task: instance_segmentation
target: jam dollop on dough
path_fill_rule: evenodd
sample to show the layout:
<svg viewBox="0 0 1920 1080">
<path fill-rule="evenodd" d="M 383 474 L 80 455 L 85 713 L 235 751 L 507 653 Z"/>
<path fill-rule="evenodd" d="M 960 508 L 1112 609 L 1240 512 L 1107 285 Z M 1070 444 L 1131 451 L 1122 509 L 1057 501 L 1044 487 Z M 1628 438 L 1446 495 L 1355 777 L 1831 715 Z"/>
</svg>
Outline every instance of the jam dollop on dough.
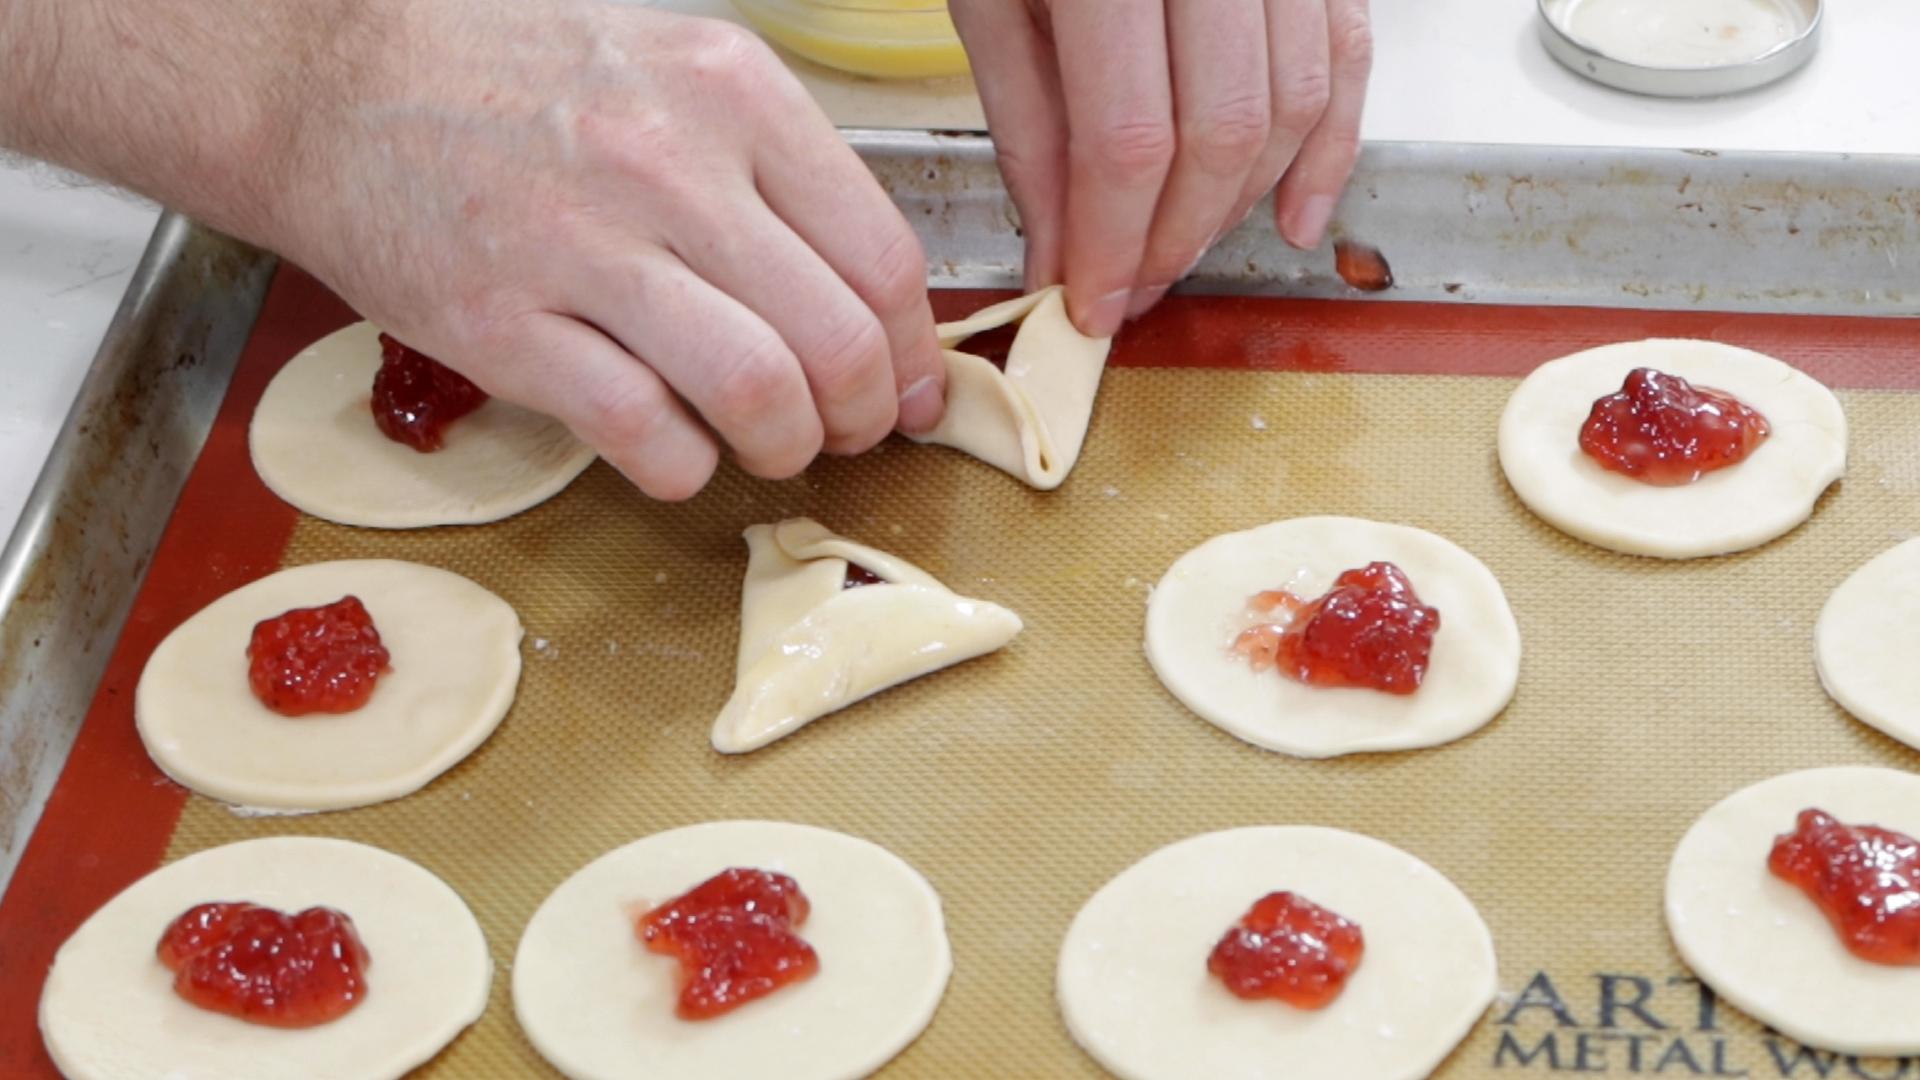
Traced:
<svg viewBox="0 0 1920 1080">
<path fill-rule="evenodd" d="M 371 406 L 376 425 L 387 437 L 420 452 L 432 452 L 443 447 L 446 426 L 482 406 L 489 396 L 466 378 L 437 361 L 383 333 L 379 335 L 383 362 L 373 381 Z"/>
<path fill-rule="evenodd" d="M 159 961 L 174 974 L 174 992 L 193 1005 L 256 1024 L 285 1028 L 306 1028 L 336 1020 L 363 1002 L 368 991 L 364 973 L 371 960 L 349 916 L 328 907 L 311 907 L 293 915 L 244 901 L 199 904 L 173 920 L 156 946 Z"/>
<path fill-rule="evenodd" d="M 1845 947 L 1858 958 L 1885 965 L 1920 965 L 1920 842 L 1901 833 L 1871 825 L 1848 826 L 1815 807 L 1800 811 L 1794 832 L 1777 836 L 1767 862 L 1773 874 L 1795 885 L 1824 912 Z"/>
<path fill-rule="evenodd" d="M 1421 603 L 1405 573 L 1391 562 L 1375 562 L 1341 574 L 1327 594 L 1309 602 L 1281 589 L 1259 593 L 1248 604 L 1256 614 L 1289 616 L 1283 623 L 1261 623 L 1242 632 L 1232 646 L 1260 672 L 1275 667 L 1284 675 L 1311 686 L 1368 688 L 1403 696 L 1418 690 L 1427 669 L 1433 639 L 1440 625 L 1440 612 Z"/>
<path fill-rule="evenodd" d="M 1582 451 L 1604 468 L 1657 487 L 1693 483 L 1706 473 L 1738 464 L 1752 454 L 1771 433 L 1765 416 L 1722 391 L 1694 386 L 1681 377 L 1644 367 L 1629 372 L 1620 391 L 1596 400 L 1578 438 Z"/>
<path fill-rule="evenodd" d="M 685 894 L 643 914 L 636 928 L 642 943 L 651 951 L 679 959 L 682 983 L 675 1014 L 686 1020 L 708 1020 L 815 974 L 820 964 L 814 949 L 795 932 L 808 916 L 810 905 L 793 877 L 756 869 L 732 868 L 719 873 Z"/>
<path fill-rule="evenodd" d="M 247 650 L 250 688 L 258 700 L 276 713 L 294 718 L 317 712 L 338 714 L 354 711 L 369 701 L 379 676 L 389 669 L 390 655 L 362 602 L 350 595 L 325 606 L 293 609 L 255 624 Z"/>
<path fill-rule="evenodd" d="M 1217 943 L 1207 961 L 1208 971 L 1222 981 L 1230 992 L 1245 1000 L 1273 998 L 1300 1009 L 1321 1009 L 1337 998 L 1363 957 L 1364 937 L 1359 925 L 1290 891 L 1278 891 L 1262 897 Z"/>
</svg>

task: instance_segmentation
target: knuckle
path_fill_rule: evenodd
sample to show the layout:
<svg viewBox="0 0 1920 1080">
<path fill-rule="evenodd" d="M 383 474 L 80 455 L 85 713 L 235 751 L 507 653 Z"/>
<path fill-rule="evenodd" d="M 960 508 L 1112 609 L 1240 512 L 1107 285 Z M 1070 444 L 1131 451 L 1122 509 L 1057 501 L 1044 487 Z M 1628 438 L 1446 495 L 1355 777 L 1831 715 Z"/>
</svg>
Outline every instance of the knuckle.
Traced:
<svg viewBox="0 0 1920 1080">
<path fill-rule="evenodd" d="M 638 105 L 631 107 L 608 108 L 596 107 L 582 111 L 573 121 L 570 142 L 585 162 L 653 183 L 670 184 L 681 174 L 680 159 L 684 145 L 670 119 L 656 109 Z"/>
<path fill-rule="evenodd" d="M 1061 171 L 1057 147 L 1034 148 L 1019 144 L 1010 138 L 994 145 L 997 165 L 1011 191 L 1042 183 Z"/>
<path fill-rule="evenodd" d="M 588 398 L 585 422 L 588 430 L 581 433 L 588 443 L 607 448 L 616 454 L 646 447 L 657 439 L 670 424 L 670 407 L 663 397 L 638 383 L 603 388 Z"/>
<path fill-rule="evenodd" d="M 1298 139 L 1318 124 L 1331 99 L 1331 76 L 1326 66 L 1316 65 L 1284 73 L 1278 87 L 1275 108 L 1275 126 Z"/>
<path fill-rule="evenodd" d="M 1266 94 L 1236 96 L 1208 108 L 1182 131 L 1183 148 L 1204 168 L 1212 172 L 1239 172 L 1255 160 L 1267 142 L 1271 124 L 1271 112 Z"/>
<path fill-rule="evenodd" d="M 1330 26 L 1330 50 L 1336 62 L 1348 67 L 1363 68 L 1370 67 L 1374 52 L 1374 38 L 1370 20 L 1364 4 L 1355 4 L 1347 7 L 1336 14 Z"/>
<path fill-rule="evenodd" d="M 749 431 L 764 423 L 769 416 L 783 405 L 789 388 L 789 377 L 785 370 L 791 363 L 782 346 L 770 341 L 761 341 L 747 348 L 731 359 L 714 386 L 714 398 L 711 406 L 713 423 L 729 432 Z"/>
<path fill-rule="evenodd" d="M 784 68 L 769 46 L 754 33 L 741 26 L 715 19 L 703 19 L 689 33 L 689 39 L 682 50 L 685 77 L 692 83 L 737 101 L 741 97 L 761 97 L 776 85 L 775 72 L 784 72 Z"/>
<path fill-rule="evenodd" d="M 1170 120 L 1154 117 L 1132 117 L 1111 122 L 1090 134 L 1084 151 L 1099 172 L 1121 181 L 1157 178 L 1165 173 L 1175 153 L 1177 137 Z"/>
<path fill-rule="evenodd" d="M 891 312 L 917 304 L 925 297 L 927 269 L 924 251 L 917 235 L 903 225 L 890 230 L 865 272 L 863 286 L 866 299 L 880 312 Z"/>
<path fill-rule="evenodd" d="M 883 372 L 881 361 L 887 354 L 887 340 L 879 323 L 869 315 L 842 320 L 826 332 L 806 357 L 806 366 L 810 382 L 817 396 L 825 402 L 848 402 L 860 397 L 868 384 Z"/>
<path fill-rule="evenodd" d="M 1335 164 L 1342 174 L 1349 173 L 1357 161 L 1362 149 L 1362 141 L 1357 131 L 1343 129 L 1325 132 L 1323 136 L 1325 140 L 1321 153 L 1325 155 L 1323 160 Z"/>
</svg>

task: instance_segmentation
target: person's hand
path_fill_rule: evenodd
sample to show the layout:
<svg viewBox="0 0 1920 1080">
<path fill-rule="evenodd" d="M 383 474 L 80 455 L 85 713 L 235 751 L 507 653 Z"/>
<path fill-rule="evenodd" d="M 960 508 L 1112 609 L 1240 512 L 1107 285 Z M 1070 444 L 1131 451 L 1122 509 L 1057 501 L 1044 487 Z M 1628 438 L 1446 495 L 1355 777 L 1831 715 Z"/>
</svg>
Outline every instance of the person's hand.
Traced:
<svg viewBox="0 0 1920 1080">
<path fill-rule="evenodd" d="M 730 24 L 608 3 L 426 0 L 359 7 L 383 21 L 344 30 L 314 49 L 321 72 L 308 97 L 262 240 L 312 271 L 368 318 L 497 395 L 560 418 L 647 493 L 666 500 L 691 496 L 708 481 L 724 443 L 748 471 L 773 479 L 798 473 L 818 454 L 867 450 L 894 428 L 926 430 L 942 415 L 944 373 L 926 293 L 924 255 L 916 237 L 874 178 L 779 60 L 753 35 Z"/>
<path fill-rule="evenodd" d="M 949 0 L 969 56 L 1007 185 L 1020 211 L 1027 242 L 1028 287 L 1065 280 L 1072 317 L 1084 333 L 1104 337 L 1153 304 L 1276 183 L 1276 225 L 1287 242 L 1304 249 L 1318 246 L 1358 155 L 1361 112 L 1372 59 L 1367 0 Z"/>
</svg>

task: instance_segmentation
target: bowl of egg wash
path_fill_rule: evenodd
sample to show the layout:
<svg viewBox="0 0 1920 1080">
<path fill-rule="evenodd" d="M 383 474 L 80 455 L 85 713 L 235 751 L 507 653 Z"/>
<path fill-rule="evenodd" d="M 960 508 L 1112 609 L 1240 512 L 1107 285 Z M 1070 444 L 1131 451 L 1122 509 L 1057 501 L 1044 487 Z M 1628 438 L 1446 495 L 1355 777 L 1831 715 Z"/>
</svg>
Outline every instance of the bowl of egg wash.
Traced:
<svg viewBox="0 0 1920 1080">
<path fill-rule="evenodd" d="M 844 72 L 878 78 L 927 78 L 965 74 L 970 69 L 944 0 L 733 0 L 735 8 L 765 37 L 804 58 Z"/>
<path fill-rule="evenodd" d="M 1816 49 L 1823 16 L 1823 0 L 1538 0 L 1541 39 L 1549 52 L 1567 68 L 1597 82 L 1641 94 L 1665 97 L 1709 97 L 1750 90 L 1784 78 L 1806 64 Z"/>
</svg>

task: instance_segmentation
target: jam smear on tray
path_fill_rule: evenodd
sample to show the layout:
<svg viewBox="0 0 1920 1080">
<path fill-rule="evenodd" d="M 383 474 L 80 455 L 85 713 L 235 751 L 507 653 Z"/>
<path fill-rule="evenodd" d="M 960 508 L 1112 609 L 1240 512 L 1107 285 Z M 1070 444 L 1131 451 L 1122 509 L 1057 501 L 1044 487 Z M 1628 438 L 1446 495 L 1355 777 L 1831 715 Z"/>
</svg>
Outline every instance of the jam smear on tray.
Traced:
<svg viewBox="0 0 1920 1080">
<path fill-rule="evenodd" d="M 1440 625 L 1440 612 L 1421 603 L 1404 572 L 1391 562 L 1376 562 L 1341 574 L 1327 594 L 1309 602 L 1282 590 L 1257 593 L 1249 604 L 1257 613 L 1291 616 L 1284 624 L 1262 623 L 1243 632 L 1232 646 L 1259 672 L 1276 667 L 1282 674 L 1311 686 L 1368 688 L 1394 694 L 1411 694 L 1419 688 L 1427 668 L 1433 639 Z"/>
<path fill-rule="evenodd" d="M 1766 417 L 1723 391 L 1694 386 L 1683 378 L 1644 367 L 1628 373 L 1621 390 L 1596 400 L 1579 436 L 1580 449 L 1602 467 L 1654 486 L 1674 486 L 1692 483 L 1706 473 L 1735 465 L 1746 459 L 1771 433 Z"/>
<path fill-rule="evenodd" d="M 374 377 L 371 406 L 376 425 L 387 437 L 422 453 L 442 448 L 446 426 L 483 405 L 489 396 L 469 380 L 438 362 L 383 333 L 378 336 L 382 350 L 382 365 Z"/>
<path fill-rule="evenodd" d="M 1281 890 L 1262 897 L 1217 943 L 1207 961 L 1208 972 L 1221 979 L 1229 991 L 1245 1000 L 1273 998 L 1300 1009 L 1321 1009 L 1336 999 L 1361 960 L 1365 942 L 1359 925 L 1294 893 Z"/>
<path fill-rule="evenodd" d="M 1777 836 L 1767 862 L 1772 873 L 1797 887 L 1823 911 L 1846 948 L 1863 960 L 1886 965 L 1920 965 L 1920 841 L 1901 833 L 1871 825 L 1847 826 L 1815 807 L 1800 811 L 1794 832 Z"/>
<path fill-rule="evenodd" d="M 293 609 L 255 624 L 247 650 L 250 686 L 257 699 L 275 712 L 292 718 L 318 712 L 337 714 L 354 711 L 367 703 L 381 674 L 388 670 L 390 657 L 368 612 L 355 596 L 347 596 L 326 606 Z"/>
<path fill-rule="evenodd" d="M 1394 281 L 1389 264 L 1382 253 L 1376 247 L 1352 241 L 1340 240 L 1335 242 L 1335 263 L 1337 275 L 1348 285 L 1358 290 L 1372 292 L 1383 291 L 1391 287 Z"/>
<path fill-rule="evenodd" d="M 648 950 L 679 958 L 682 981 L 676 1014 L 686 1020 L 708 1020 L 814 974 L 820 965 L 816 953 L 795 931 L 809 915 L 809 904 L 793 877 L 758 869 L 732 868 L 712 877 L 685 894 L 641 915 L 635 930 Z"/>
<path fill-rule="evenodd" d="M 312 907 L 293 915 L 244 901 L 197 904 L 175 919 L 163 933 L 156 950 L 159 961 L 174 974 L 174 992 L 193 1005 L 256 1024 L 284 1028 L 305 1028 L 333 1021 L 359 1005 L 368 994 L 364 972 L 371 960 L 349 916 L 328 907 Z"/>
<path fill-rule="evenodd" d="M 885 579 L 863 567 L 848 561 L 842 585 L 843 590 L 865 586 L 882 584 L 886 583 Z"/>
</svg>

